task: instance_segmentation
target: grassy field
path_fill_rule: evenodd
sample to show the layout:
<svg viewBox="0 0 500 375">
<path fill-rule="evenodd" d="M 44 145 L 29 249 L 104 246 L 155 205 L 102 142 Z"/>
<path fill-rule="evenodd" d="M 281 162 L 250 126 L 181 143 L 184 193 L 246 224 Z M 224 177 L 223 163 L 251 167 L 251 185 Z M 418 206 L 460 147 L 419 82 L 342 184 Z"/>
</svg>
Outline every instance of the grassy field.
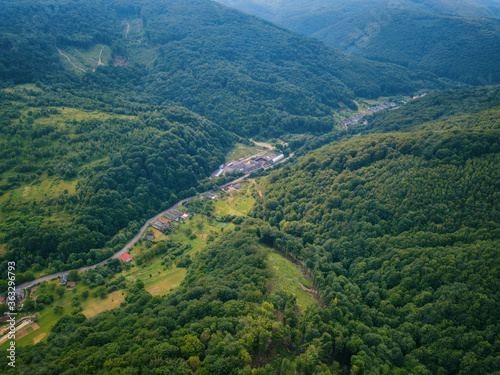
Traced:
<svg viewBox="0 0 500 375">
<path fill-rule="evenodd" d="M 215 210 L 215 215 L 231 215 L 244 216 L 248 213 L 249 209 L 253 206 L 255 202 L 255 198 L 253 198 L 249 190 L 250 186 L 250 182 L 245 182 L 242 189 L 227 196 L 222 200 L 218 200 L 214 202 Z"/>
<path fill-rule="evenodd" d="M 52 125 L 56 126 L 60 129 L 71 129 L 71 123 L 74 121 L 78 122 L 90 120 L 97 120 L 104 121 L 110 119 L 135 119 L 135 116 L 121 115 L 96 111 L 87 111 L 73 108 L 61 107 L 55 107 L 59 113 L 55 114 L 51 114 L 50 117 L 43 117 L 36 119 L 36 123 L 42 125 Z M 28 110 L 34 112 L 35 108 L 29 107 L 22 111 L 22 115 L 27 116 Z"/>
<path fill-rule="evenodd" d="M 125 301 L 125 296 L 124 291 L 118 290 L 109 294 L 103 299 L 95 299 L 87 300 L 82 306 L 83 308 L 82 313 L 88 318 L 96 315 L 101 312 L 115 308 L 119 306 L 121 302 Z"/>
<path fill-rule="evenodd" d="M 273 251 L 269 250 L 267 259 L 268 265 L 273 271 L 273 276 L 271 280 L 273 284 L 273 290 L 290 293 L 297 297 L 297 305 L 301 312 L 317 302 L 310 296 L 309 293 L 302 288 L 301 284 L 308 288 L 311 288 L 311 281 L 303 276 L 297 265 L 288 260 L 281 255 Z"/>
<path fill-rule="evenodd" d="M 245 158 L 258 153 L 265 151 L 265 149 L 261 147 L 251 146 L 246 145 L 238 143 L 237 143 L 233 149 L 226 156 L 226 163 L 233 161 L 235 161 L 241 158 Z"/>
<path fill-rule="evenodd" d="M 275 150 L 275 146 L 272 144 L 277 142 L 276 141 L 275 139 L 269 140 L 266 142 L 258 142 L 252 139 L 251 140 L 256 146 L 267 149 L 272 151 Z"/>
<path fill-rule="evenodd" d="M 177 268 L 175 267 L 160 277 L 150 278 L 145 278 L 144 281 L 145 285 L 145 289 L 152 295 L 165 295 L 180 285 L 186 274 L 187 270 L 184 268 Z"/>
<path fill-rule="evenodd" d="M 68 181 L 61 180 L 57 178 L 47 178 L 42 176 L 42 179 L 29 185 L 22 186 L 7 192 L 0 197 L 0 205 L 8 201 L 13 205 L 26 202 L 40 201 L 66 193 L 70 195 L 75 193 L 75 189 L 77 181 L 78 180 Z"/>
<path fill-rule="evenodd" d="M 42 89 L 38 87 L 34 84 L 24 84 L 20 85 L 17 85 L 13 87 L 3 89 L 6 91 L 11 93 L 14 92 L 19 93 L 23 91 L 24 90 L 40 92 L 43 91 Z"/>
</svg>

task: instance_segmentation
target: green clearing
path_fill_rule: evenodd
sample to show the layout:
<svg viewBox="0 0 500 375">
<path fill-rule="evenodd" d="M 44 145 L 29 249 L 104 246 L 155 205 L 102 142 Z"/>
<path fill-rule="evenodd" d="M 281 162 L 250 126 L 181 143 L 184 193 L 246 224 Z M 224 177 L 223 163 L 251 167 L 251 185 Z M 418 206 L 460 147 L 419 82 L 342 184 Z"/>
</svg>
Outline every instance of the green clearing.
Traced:
<svg viewBox="0 0 500 375">
<path fill-rule="evenodd" d="M 224 215 L 231 215 L 244 216 L 248 213 L 249 209 L 253 206 L 255 202 L 255 198 L 251 195 L 251 189 L 254 189 L 254 185 L 249 182 L 243 182 L 241 190 L 233 192 L 225 196 L 224 199 L 214 201 L 215 211 L 216 216 Z"/>
<path fill-rule="evenodd" d="M 110 293 L 103 299 L 95 299 L 84 301 L 86 302 L 81 304 L 83 308 L 82 313 L 88 318 L 98 314 L 99 313 L 118 307 L 125 299 L 125 292 L 121 290 L 117 290 L 117 291 Z"/>
<path fill-rule="evenodd" d="M 146 41 L 142 18 L 136 19 L 128 19 L 123 23 L 124 37 L 128 46 L 127 52 L 131 60 L 139 64 L 149 65 L 148 66 L 153 68 L 153 62 L 157 59 L 158 55 L 157 49 L 151 47 Z"/>
<path fill-rule="evenodd" d="M 77 180 L 69 181 L 61 180 L 57 178 L 48 178 L 39 180 L 29 185 L 22 186 L 7 192 L 0 197 L 0 205 L 8 201 L 10 204 L 14 205 L 27 202 L 40 201 L 58 196 L 64 193 L 71 195 L 75 193 Z"/>
<path fill-rule="evenodd" d="M 34 84 L 28 83 L 30 84 L 25 84 L 17 85 L 13 87 L 7 88 L 4 89 L 4 91 L 10 92 L 14 92 L 18 93 L 20 91 L 31 91 L 42 92 L 43 90 Z"/>
<path fill-rule="evenodd" d="M 66 68 L 75 72 L 76 73 L 81 73 L 90 71 L 94 71 L 100 65 L 107 66 L 112 59 L 111 56 L 111 51 L 109 47 L 101 44 L 98 44 L 87 50 L 76 49 L 71 47 L 60 51 L 60 58 Z"/>
<path fill-rule="evenodd" d="M 380 97 L 376 99 L 368 99 L 364 98 L 360 99 L 358 106 L 362 104 L 370 106 L 381 104 L 386 102 L 390 100 L 390 98 L 388 97 Z"/>
<path fill-rule="evenodd" d="M 102 112 L 94 110 L 92 111 L 66 107 L 50 107 L 58 111 L 56 113 L 52 113 L 48 116 L 44 117 L 39 117 L 34 120 L 35 123 L 41 125 L 51 125 L 56 126 L 59 130 L 70 129 L 72 122 L 77 122 L 93 120 L 97 120 L 104 121 L 110 119 L 136 119 L 136 116 L 124 115 Z M 29 112 L 36 114 L 40 110 L 35 107 L 27 106 L 21 110 L 21 119 L 30 117 Z"/>
<path fill-rule="evenodd" d="M 186 273 L 186 268 L 178 268 L 175 266 L 168 268 L 160 263 L 162 262 L 159 256 L 148 263 L 140 266 L 133 265 L 129 270 L 118 275 L 118 277 L 122 275 L 125 276 L 128 281 L 134 282 L 140 279 L 144 284 L 145 289 L 153 295 L 160 294 L 164 295 L 168 294 L 170 290 L 178 286 L 183 279 Z M 140 253 L 140 249 L 134 249 L 134 251 L 130 253 L 133 256 Z M 167 289 L 161 289 L 163 285 Z"/>
<path fill-rule="evenodd" d="M 226 155 L 226 163 L 239 160 L 239 159 L 249 157 L 258 153 L 262 153 L 262 152 L 267 150 L 261 147 L 251 146 L 250 146 L 239 143 L 237 143 L 233 149 Z"/>
<path fill-rule="evenodd" d="M 147 277 L 142 279 L 145 285 L 145 289 L 153 296 L 158 295 L 165 295 L 180 285 L 180 284 L 184 279 L 188 269 L 182 268 L 178 268 L 174 267 L 161 277 Z"/>
<path fill-rule="evenodd" d="M 297 265 L 293 264 L 293 263 L 274 251 L 268 250 L 267 252 L 268 256 L 267 259 L 269 267 L 273 270 L 273 276 L 271 280 L 273 284 L 273 291 L 289 293 L 297 297 L 297 305 L 302 313 L 304 311 L 310 306 L 315 304 L 316 302 L 313 297 L 310 296 L 309 293 L 302 288 L 301 284 L 308 288 L 312 285 L 310 280 L 303 276 Z"/>
</svg>

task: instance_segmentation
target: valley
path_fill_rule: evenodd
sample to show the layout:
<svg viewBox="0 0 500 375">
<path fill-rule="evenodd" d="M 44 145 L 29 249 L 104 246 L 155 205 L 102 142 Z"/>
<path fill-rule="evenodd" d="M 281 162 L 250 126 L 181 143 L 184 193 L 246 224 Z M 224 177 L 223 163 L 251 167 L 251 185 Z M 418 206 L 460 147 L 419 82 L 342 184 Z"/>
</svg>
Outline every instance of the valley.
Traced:
<svg viewBox="0 0 500 375">
<path fill-rule="evenodd" d="M 18 345 L 31 345 L 46 340 L 47 335 L 58 319 L 66 315 L 73 315 L 80 311 L 87 319 L 107 310 L 119 307 L 124 301 L 128 286 L 140 280 L 144 285 L 144 289 L 153 296 L 166 296 L 181 285 L 186 276 L 186 266 L 175 266 L 185 259 L 193 258 L 199 253 L 204 251 L 205 247 L 224 231 L 233 231 L 238 226 L 229 221 L 224 221 L 227 216 L 244 219 L 256 200 L 252 197 L 256 194 L 256 181 L 239 179 L 230 184 L 241 182 L 242 187 L 229 193 L 222 193 L 222 198 L 204 203 L 211 208 L 209 216 L 203 214 L 191 212 L 189 207 L 182 206 L 196 197 L 183 200 L 168 210 L 177 209 L 190 212 L 190 219 L 172 224 L 173 228 L 163 233 L 152 228 L 150 224 L 166 213 L 164 212 L 149 220 L 138 235 L 121 251 L 110 258 L 119 260 L 123 253 L 129 252 L 134 260 L 121 267 L 123 270 L 106 279 L 106 285 L 122 284 L 119 290 L 103 293 L 101 288 L 88 283 L 84 271 L 95 270 L 99 275 L 99 268 L 105 265 L 108 261 L 71 272 L 71 280 L 76 280 L 72 286 L 60 286 L 60 277 L 69 273 L 61 273 L 38 279 L 16 287 L 25 290 L 27 297 L 22 301 L 33 300 L 38 305 L 38 296 L 52 295 L 53 301 L 34 314 L 26 316 L 32 320 L 24 322 L 24 313 L 18 317 L 18 332 L 17 341 Z M 305 277 L 298 266 L 272 250 L 263 247 L 273 274 L 268 288 L 272 288 L 279 292 L 292 294 L 297 300 L 297 307 L 303 312 L 315 302 L 305 285 L 312 287 L 310 279 Z M 161 258 L 164 254 L 150 256 L 142 260 L 150 249 L 166 243 L 175 243 L 175 247 L 180 250 L 169 256 Z M 146 230 L 153 233 L 153 240 L 144 240 L 143 235 Z M 0 340 L 0 349 L 5 349 L 6 345 L 3 336 Z"/>
<path fill-rule="evenodd" d="M 500 367 L 500 166 L 499 5 L 497 0 L 446 1 L 442 0 L 365 1 L 343 0 L 224 1 L 198 0 L 0 0 L 0 350 L 0 373 L 30 375 L 118 374 L 123 375 L 432 375 L 495 375 Z"/>
</svg>

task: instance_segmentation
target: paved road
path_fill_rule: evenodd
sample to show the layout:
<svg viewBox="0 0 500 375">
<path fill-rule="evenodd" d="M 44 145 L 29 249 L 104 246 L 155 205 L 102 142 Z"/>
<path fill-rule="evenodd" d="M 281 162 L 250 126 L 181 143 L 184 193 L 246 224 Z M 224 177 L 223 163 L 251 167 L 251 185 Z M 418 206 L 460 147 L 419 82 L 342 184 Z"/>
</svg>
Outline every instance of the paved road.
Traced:
<svg viewBox="0 0 500 375">
<path fill-rule="evenodd" d="M 171 207 L 163 211 L 147 221 L 133 239 L 128 243 L 118 252 L 113 255 L 109 258 L 93 265 L 84 267 L 77 269 L 80 272 L 86 271 L 95 268 L 100 265 L 106 264 L 111 259 L 120 258 L 124 254 L 128 252 L 142 236 L 150 224 L 157 220 L 169 211 L 175 209 L 184 203 L 202 194 L 205 194 L 209 192 L 213 192 L 213 189 L 194 196 L 183 199 Z M 64 271 L 42 277 L 36 279 L 17 286 L 15 287 L 20 290 L 42 282 L 51 280 L 60 276 L 67 275 L 70 271 Z M 221 186 L 218 188 L 224 188 L 228 186 L 242 181 L 250 175 L 248 174 Z"/>
</svg>

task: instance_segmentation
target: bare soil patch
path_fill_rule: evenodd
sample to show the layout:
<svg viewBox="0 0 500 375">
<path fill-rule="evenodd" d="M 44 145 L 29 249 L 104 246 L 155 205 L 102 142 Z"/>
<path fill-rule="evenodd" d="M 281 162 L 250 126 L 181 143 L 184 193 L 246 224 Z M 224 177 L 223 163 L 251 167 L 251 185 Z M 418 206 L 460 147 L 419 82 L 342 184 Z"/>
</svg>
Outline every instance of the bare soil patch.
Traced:
<svg viewBox="0 0 500 375">
<path fill-rule="evenodd" d="M 47 333 L 43 332 L 45 333 L 43 333 L 39 335 L 34 338 L 33 339 L 34 344 L 36 344 L 42 340 L 43 338 L 47 336 Z"/>
</svg>

